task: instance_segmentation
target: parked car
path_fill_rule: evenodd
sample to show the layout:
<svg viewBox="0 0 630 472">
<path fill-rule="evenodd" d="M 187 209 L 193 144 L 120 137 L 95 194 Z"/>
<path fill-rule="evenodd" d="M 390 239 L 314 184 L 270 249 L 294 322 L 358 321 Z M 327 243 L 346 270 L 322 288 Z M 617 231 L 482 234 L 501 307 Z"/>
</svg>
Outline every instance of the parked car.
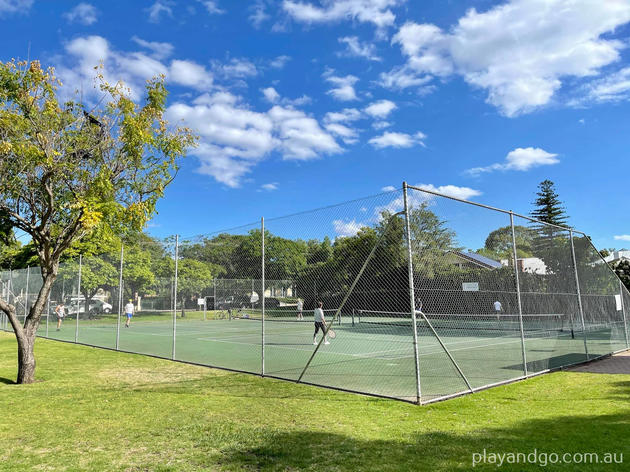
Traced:
<svg viewBox="0 0 630 472">
<path fill-rule="evenodd" d="M 112 312 L 113 306 L 108 303 L 98 299 L 93 299 L 90 303 L 89 310 L 89 314 L 99 314 L 103 313 L 108 314 Z M 68 314 L 75 314 L 77 311 L 77 303 L 76 299 L 66 304 L 66 310 Z M 80 299 L 79 304 L 79 313 L 85 313 L 85 301 Z"/>
</svg>

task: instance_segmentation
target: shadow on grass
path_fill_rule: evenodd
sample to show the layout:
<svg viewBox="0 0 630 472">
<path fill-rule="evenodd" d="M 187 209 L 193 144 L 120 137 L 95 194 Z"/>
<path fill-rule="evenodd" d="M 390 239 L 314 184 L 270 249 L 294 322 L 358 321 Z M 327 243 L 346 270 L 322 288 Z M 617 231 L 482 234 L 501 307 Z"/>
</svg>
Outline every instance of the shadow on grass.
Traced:
<svg viewBox="0 0 630 472">
<path fill-rule="evenodd" d="M 618 460 L 622 453 L 626 463 L 630 458 L 630 444 L 626 440 L 630 419 L 629 415 L 615 414 L 596 416 L 564 416 L 545 419 L 537 419 L 516 424 L 510 428 L 483 429 L 476 432 L 463 434 L 440 431 L 418 434 L 409 438 L 402 436 L 399 441 L 360 439 L 338 434 L 300 430 L 294 432 L 265 435 L 254 445 L 241 444 L 222 451 L 220 462 L 230 470 L 300 470 L 304 469 L 331 470 L 364 470 L 368 471 L 399 470 L 419 471 L 454 470 L 471 470 L 474 453 L 482 454 L 485 448 L 488 458 L 490 453 L 546 453 L 549 459 L 551 454 L 599 453 L 603 457 L 605 453 L 615 454 Z M 547 464 L 545 470 L 604 470 L 620 470 L 620 464 Z M 541 464 L 524 464 L 503 464 L 501 470 L 541 470 Z M 496 470 L 497 463 L 476 464 L 482 470 Z M 212 442 L 209 429 L 207 439 Z M 334 408 L 329 413 L 334 419 Z M 207 444 L 208 450 L 213 448 L 212 444 Z"/>
<path fill-rule="evenodd" d="M 0 384 L 7 384 L 9 385 L 16 384 L 16 382 L 14 380 L 6 378 L 0 377 Z"/>
</svg>

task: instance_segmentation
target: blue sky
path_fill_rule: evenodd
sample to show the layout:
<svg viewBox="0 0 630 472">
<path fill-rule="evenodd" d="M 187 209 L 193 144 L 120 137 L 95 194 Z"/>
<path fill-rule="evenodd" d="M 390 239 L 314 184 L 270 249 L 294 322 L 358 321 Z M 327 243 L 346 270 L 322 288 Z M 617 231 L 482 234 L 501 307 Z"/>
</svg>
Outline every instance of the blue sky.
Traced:
<svg viewBox="0 0 630 472">
<path fill-rule="evenodd" d="M 630 2 L 624 0 L 407 1 L 403 0 L 117 1 L 100 2 L 0 0 L 0 59 L 33 57 L 55 67 L 68 90 L 80 89 L 88 102 L 97 96 L 92 86 L 93 66 L 103 61 L 106 78 L 125 81 L 137 97 L 146 78 L 164 72 L 170 92 L 168 118 L 173 122 L 183 121 L 201 135 L 200 147 L 192 151 L 169 190 L 148 230 L 155 235 L 204 233 L 258 220 L 374 194 L 405 180 L 476 201 L 528 214 L 539 182 L 548 178 L 555 182 L 573 226 L 591 235 L 597 247 L 630 247 L 630 226 L 627 215 L 627 180 L 630 143 Z"/>
</svg>

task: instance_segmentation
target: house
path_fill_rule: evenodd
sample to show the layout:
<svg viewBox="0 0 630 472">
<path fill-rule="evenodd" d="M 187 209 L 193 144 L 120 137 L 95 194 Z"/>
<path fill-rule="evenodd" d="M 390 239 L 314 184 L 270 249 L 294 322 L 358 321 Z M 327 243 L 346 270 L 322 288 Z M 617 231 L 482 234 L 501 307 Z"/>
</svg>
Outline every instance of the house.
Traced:
<svg viewBox="0 0 630 472">
<path fill-rule="evenodd" d="M 619 251 L 614 251 L 604 258 L 605 262 L 615 264 L 624 261 L 630 261 L 630 250 L 621 250 Z"/>
</svg>

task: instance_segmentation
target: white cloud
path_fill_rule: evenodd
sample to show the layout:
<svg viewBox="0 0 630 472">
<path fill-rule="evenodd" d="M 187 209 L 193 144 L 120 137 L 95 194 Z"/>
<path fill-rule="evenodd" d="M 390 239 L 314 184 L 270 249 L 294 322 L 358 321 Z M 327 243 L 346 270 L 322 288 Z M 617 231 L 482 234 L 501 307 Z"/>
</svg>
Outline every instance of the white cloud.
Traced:
<svg viewBox="0 0 630 472">
<path fill-rule="evenodd" d="M 473 175 L 478 175 L 485 172 L 491 172 L 497 170 L 505 171 L 507 170 L 526 171 L 532 168 L 547 165 L 553 165 L 561 162 L 557 158 L 557 154 L 552 154 L 540 148 L 527 147 L 529 148 L 517 148 L 507 154 L 505 163 L 497 163 L 484 167 L 478 167 L 467 170 L 466 173 Z"/>
<path fill-rule="evenodd" d="M 605 35 L 630 21 L 630 2 L 623 0 L 513 0 L 480 13 L 471 8 L 447 33 L 433 24 L 405 23 L 394 37 L 392 42 L 399 44 L 407 59 L 406 65 L 381 78 L 382 82 L 397 86 L 426 77 L 443 77 L 459 74 L 471 85 L 487 91 L 487 102 L 497 107 L 502 114 L 510 117 L 529 112 L 550 102 L 567 77 L 585 77 L 597 74 L 601 68 L 618 60 L 620 50 L 627 46 L 621 41 L 609 38 Z"/>
<path fill-rule="evenodd" d="M 392 123 L 387 121 L 375 121 L 372 123 L 372 127 L 376 130 L 379 130 L 392 126 Z"/>
<path fill-rule="evenodd" d="M 237 78 L 243 78 L 256 76 L 258 72 L 256 67 L 250 60 L 243 58 L 232 58 L 226 63 L 222 63 L 218 61 L 213 61 L 213 70 L 216 74 L 221 76 L 226 79 Z"/>
<path fill-rule="evenodd" d="M 400 0 L 322 0 L 322 7 L 311 4 L 313 3 L 288 0 L 283 0 L 283 8 L 294 20 L 306 23 L 319 23 L 334 22 L 349 18 L 360 22 L 371 23 L 377 27 L 382 28 L 393 25 L 395 20 L 395 16 L 390 9 L 403 2 Z"/>
<path fill-rule="evenodd" d="M 282 56 L 277 56 L 275 59 L 270 62 L 270 66 L 273 68 L 278 69 L 282 69 L 291 58 L 290 56 L 286 55 L 280 55 Z"/>
<path fill-rule="evenodd" d="M 381 189 L 384 192 L 388 192 L 395 191 L 396 189 L 396 187 L 392 186 L 386 186 Z"/>
<path fill-rule="evenodd" d="M 70 22 L 75 22 L 80 23 L 84 25 L 90 25 L 96 22 L 98 13 L 97 9 L 92 5 L 88 3 L 80 3 L 63 15 L 66 20 Z"/>
<path fill-rule="evenodd" d="M 171 63 L 169 74 L 168 73 L 169 80 L 181 85 L 201 90 L 207 90 L 211 88 L 213 83 L 213 76 L 205 67 L 194 62 L 185 60 L 173 60 Z"/>
<path fill-rule="evenodd" d="M 585 87 L 587 92 L 580 102 L 591 101 L 599 103 L 606 102 L 624 101 L 630 99 L 630 67 L 625 67 L 618 71 L 605 77 L 593 81 Z"/>
<path fill-rule="evenodd" d="M 346 49 L 337 54 L 341 56 L 360 57 L 372 61 L 379 61 L 383 60 L 375 53 L 376 48 L 374 44 L 362 43 L 357 36 L 351 36 L 349 37 L 343 37 L 338 39 L 339 42 L 346 45 Z"/>
<path fill-rule="evenodd" d="M 105 38 L 98 36 L 88 36 L 74 39 L 65 45 L 66 55 L 59 59 L 58 72 L 60 78 L 65 85 L 62 93 L 69 94 L 75 90 L 82 89 L 85 99 L 95 101 L 102 93 L 94 87 L 95 66 L 103 64 L 102 74 L 107 82 L 115 84 L 122 80 L 130 90 L 130 97 L 137 100 L 143 92 L 147 80 L 157 75 L 164 74 L 168 82 L 202 91 L 210 90 L 213 86 L 213 76 L 205 67 L 191 61 L 181 60 L 173 60 L 169 66 L 156 57 L 152 57 L 142 52 L 125 52 L 112 49 Z M 135 38 L 138 44 L 147 43 L 142 40 Z"/>
<path fill-rule="evenodd" d="M 218 3 L 216 1 L 208 0 L 199 0 L 199 1 L 205 8 L 208 13 L 212 15 L 216 14 L 220 15 L 225 13 L 225 10 L 222 9 L 218 7 Z"/>
<path fill-rule="evenodd" d="M 344 101 L 352 101 L 358 99 L 353 85 L 359 80 L 356 76 L 350 75 L 342 77 L 332 75 L 332 71 L 329 71 L 324 74 L 326 80 L 335 86 L 330 90 L 327 93 L 337 100 Z"/>
<path fill-rule="evenodd" d="M 336 234 L 340 237 L 349 237 L 354 236 L 364 227 L 369 226 L 369 224 L 358 222 L 354 219 L 350 221 L 338 220 L 333 220 L 333 224 Z"/>
<path fill-rule="evenodd" d="M 434 79 L 431 75 L 420 74 L 406 65 L 393 68 L 390 72 L 383 72 L 379 74 L 379 84 L 385 88 L 397 90 L 402 90 L 411 87 L 417 87 L 421 89 Z"/>
<path fill-rule="evenodd" d="M 319 126 L 318 122 L 301 111 L 289 108 L 284 108 L 280 106 L 275 106 L 267 113 L 274 124 L 274 129 L 277 133 L 278 147 L 285 159 L 300 160 L 308 160 L 316 158 L 323 154 L 332 154 L 341 152 L 342 150 L 333 137 Z"/>
<path fill-rule="evenodd" d="M 440 194 L 457 198 L 466 200 L 470 200 L 472 197 L 479 196 L 483 193 L 479 191 L 468 187 L 462 187 L 453 185 L 449 185 L 437 186 L 430 184 L 419 184 L 414 187 L 416 187 L 430 191 L 436 192 Z"/>
<path fill-rule="evenodd" d="M 151 51 L 151 55 L 156 59 L 161 60 L 166 58 L 172 55 L 174 51 L 174 47 L 172 44 L 164 42 L 153 42 L 144 40 L 136 36 L 134 36 L 130 39 L 140 46 Z"/>
<path fill-rule="evenodd" d="M 387 117 L 393 110 L 397 108 L 396 104 L 389 100 L 381 100 L 372 103 L 364 109 L 364 112 L 371 116 L 375 118 L 379 118 L 383 119 Z"/>
<path fill-rule="evenodd" d="M 359 110 L 352 108 L 346 108 L 338 112 L 328 112 L 325 116 L 324 121 L 332 123 L 347 123 L 351 122 L 356 121 L 362 118 L 362 114 Z"/>
<path fill-rule="evenodd" d="M 243 177 L 272 152 L 279 152 L 285 160 L 305 160 L 314 159 L 327 154 L 334 154 L 343 151 L 332 135 L 321 128 L 317 121 L 301 111 L 276 105 L 266 112 L 251 111 L 239 98 L 227 92 L 217 92 L 198 97 L 192 104 L 176 103 L 168 108 L 167 119 L 173 123 L 182 122 L 191 127 L 200 137 L 200 146 L 191 152 L 200 159 L 201 164 L 200 171 L 231 187 L 238 187 Z"/>
<path fill-rule="evenodd" d="M 261 189 L 264 190 L 269 191 L 273 191 L 278 189 L 278 183 L 276 182 L 272 182 L 274 183 L 268 183 L 261 185 Z"/>
<path fill-rule="evenodd" d="M 444 195 L 465 200 L 469 200 L 474 197 L 482 195 L 482 192 L 468 187 L 462 187 L 454 185 L 448 185 L 436 186 L 432 184 L 424 184 L 420 183 L 412 186 L 416 188 L 410 188 L 408 192 L 408 204 L 409 208 L 413 208 L 418 207 L 424 204 L 432 204 L 439 197 L 431 193 L 426 193 L 416 189 L 418 188 Z M 402 192 L 398 192 L 395 197 L 388 203 L 382 206 L 375 208 L 375 215 L 377 219 L 380 219 L 383 212 L 387 212 L 393 214 L 404 210 L 404 196 Z"/>
<path fill-rule="evenodd" d="M 330 123 L 325 125 L 325 129 L 330 132 L 330 133 L 339 137 L 347 144 L 353 144 L 357 142 L 357 131 L 344 125 L 337 123 Z"/>
<path fill-rule="evenodd" d="M 393 132 L 386 132 L 382 135 L 371 138 L 368 142 L 374 147 L 378 149 L 382 149 L 387 147 L 402 148 L 408 148 L 417 145 L 424 146 L 424 140 L 427 136 L 421 132 L 411 135 L 405 133 Z"/>
<path fill-rule="evenodd" d="M 279 93 L 272 87 L 269 87 L 264 89 L 263 88 L 262 92 L 266 100 L 270 102 L 270 103 L 274 103 L 278 101 L 280 97 Z"/>
<path fill-rule="evenodd" d="M 149 14 L 149 21 L 154 23 L 158 23 L 161 19 L 162 14 L 166 14 L 172 18 L 173 12 L 172 8 L 174 4 L 171 0 L 158 0 L 145 10 L 147 10 Z"/>
<path fill-rule="evenodd" d="M 248 18 L 249 20 L 255 28 L 260 28 L 261 25 L 270 18 L 270 15 L 266 13 L 266 6 L 263 0 L 257 0 L 255 4 L 249 7 L 251 13 Z"/>
<path fill-rule="evenodd" d="M 614 238 L 615 240 L 626 241 L 630 241 L 630 235 L 615 235 Z"/>
<path fill-rule="evenodd" d="M 311 102 L 311 98 L 305 95 L 294 99 L 290 99 L 285 97 L 281 97 L 279 93 L 272 87 L 268 87 L 261 90 L 266 100 L 271 103 L 276 104 L 281 104 L 285 106 L 295 107 L 300 106 L 307 104 Z"/>
<path fill-rule="evenodd" d="M 0 0 L 0 15 L 4 13 L 26 13 L 31 7 L 33 3 L 33 0 Z"/>
</svg>

